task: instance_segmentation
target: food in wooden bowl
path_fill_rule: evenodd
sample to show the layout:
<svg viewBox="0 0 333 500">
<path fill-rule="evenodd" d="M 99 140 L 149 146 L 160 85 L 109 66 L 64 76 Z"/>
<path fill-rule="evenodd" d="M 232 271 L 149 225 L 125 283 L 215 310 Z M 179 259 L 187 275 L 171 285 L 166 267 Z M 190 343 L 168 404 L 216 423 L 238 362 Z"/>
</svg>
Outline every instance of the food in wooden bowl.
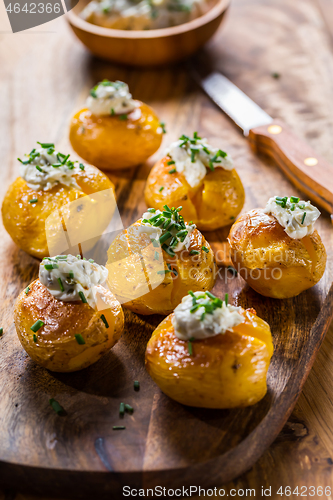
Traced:
<svg viewBox="0 0 333 500">
<path fill-rule="evenodd" d="M 105 267 L 90 261 L 80 259 L 71 255 L 60 255 L 52 258 L 46 258 L 40 263 L 39 277 L 20 293 L 15 306 L 14 317 L 17 333 L 23 347 L 32 359 L 40 365 L 52 371 L 61 372 L 69 372 L 82 369 L 94 363 L 118 341 L 122 333 L 124 324 L 123 312 L 121 306 L 112 293 L 104 286 L 107 278 L 107 271 Z"/>
<path fill-rule="evenodd" d="M 81 0 L 66 16 L 70 25 L 76 35 L 89 50 L 99 57 L 107 59 L 117 63 L 138 66 L 153 66 L 167 64 L 176 62 L 192 55 L 212 37 L 218 28 L 230 4 L 230 0 L 218 0 L 209 2 L 209 6 L 216 4 L 202 15 L 186 22 L 186 17 L 192 17 L 185 10 L 177 15 L 183 23 L 179 25 L 160 29 L 137 29 L 133 30 L 119 29 L 112 29 L 104 27 L 109 22 L 99 21 L 104 26 L 98 26 L 82 18 L 81 14 L 84 7 L 88 4 L 88 0 Z M 145 11 L 157 12 L 153 2 L 146 2 Z M 145 18 L 145 13 L 138 21 L 136 28 L 142 26 L 141 20 Z M 122 26 L 128 24 L 126 18 L 121 20 Z M 151 27 L 153 22 L 149 20 L 149 24 Z M 181 5 L 184 0 L 176 3 Z"/>
<path fill-rule="evenodd" d="M 326 251 L 319 234 L 313 227 L 320 214 L 319 210 L 309 202 L 302 201 L 297 197 L 280 197 L 276 196 L 269 200 L 265 209 L 255 209 L 241 216 L 233 225 L 228 238 L 231 249 L 231 258 L 236 269 L 252 288 L 259 293 L 265 296 L 282 299 L 296 296 L 317 283 L 321 278 L 325 270 L 326 262 Z"/>
<path fill-rule="evenodd" d="M 21 168 L 20 175 L 8 189 L 2 204 L 2 215 L 4 226 L 16 244 L 26 252 L 38 258 L 42 258 L 49 255 L 49 251 L 46 230 L 46 220 L 60 209 L 72 206 L 76 213 L 75 224 L 77 234 L 80 224 L 88 234 L 87 226 L 89 222 L 88 211 L 91 215 L 95 212 L 90 210 L 87 203 L 83 203 L 82 208 L 86 208 L 79 213 L 80 203 L 77 207 L 75 201 L 85 197 L 85 202 L 90 200 L 89 196 L 100 192 L 105 193 L 109 192 L 114 198 L 114 186 L 107 176 L 93 166 L 71 161 L 68 156 L 55 150 L 54 144 L 48 143 L 39 143 L 40 147 L 33 150 L 21 160 Z M 104 229 L 106 213 L 96 220 L 90 220 L 91 225 L 100 225 L 101 234 Z M 67 219 L 73 216 L 71 208 L 67 208 Z M 60 236 L 61 232 L 57 230 L 57 222 L 55 216 L 55 230 Z M 106 210 L 104 205 L 102 210 Z"/>
<path fill-rule="evenodd" d="M 267 390 L 266 377 L 273 350 L 272 338 L 269 325 L 255 314 L 255 310 L 228 305 L 227 298 L 223 301 L 210 293 L 190 292 L 172 314 L 163 320 L 153 333 L 146 350 L 146 369 L 152 378 L 166 395 L 180 403 L 190 406 L 221 409 L 226 408 L 243 407 L 255 404 L 265 396 Z"/>
<path fill-rule="evenodd" d="M 166 152 L 166 156 L 156 163 L 148 176 L 145 191 L 145 200 L 147 205 L 162 210 L 163 205 L 175 206 L 182 205 L 183 209 L 182 213 L 186 220 L 192 220 L 200 230 L 212 230 L 231 224 L 243 207 L 245 196 L 243 185 L 234 167 L 231 157 L 225 152 L 208 144 L 206 139 L 201 139 L 195 131 L 192 138 L 182 134 L 179 140 L 171 145 Z"/>
<path fill-rule="evenodd" d="M 162 140 L 163 128 L 152 108 L 138 100 L 133 100 L 127 84 L 119 81 L 113 82 L 105 80 L 96 85 L 91 91 L 87 101 L 87 108 L 82 109 L 73 116 L 70 126 L 70 139 L 73 149 L 85 160 L 104 170 L 122 169 L 136 166 L 145 161 L 159 148 Z"/>
<path fill-rule="evenodd" d="M 122 304 L 133 311 L 142 314 L 168 314 L 178 305 L 189 290 L 200 291 L 212 290 L 217 276 L 214 255 L 209 244 L 193 223 L 186 223 L 180 213 L 181 207 L 171 209 L 167 206 L 163 206 L 163 212 L 151 208 L 136 222 L 115 238 L 108 251 L 108 260 L 106 266 L 109 272 L 108 282 L 111 290 Z"/>
</svg>

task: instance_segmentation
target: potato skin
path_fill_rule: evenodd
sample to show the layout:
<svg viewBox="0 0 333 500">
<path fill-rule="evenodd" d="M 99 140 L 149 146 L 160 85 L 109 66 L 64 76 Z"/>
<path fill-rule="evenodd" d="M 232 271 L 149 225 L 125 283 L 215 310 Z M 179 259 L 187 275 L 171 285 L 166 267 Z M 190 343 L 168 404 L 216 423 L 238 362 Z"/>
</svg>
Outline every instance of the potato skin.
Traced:
<svg viewBox="0 0 333 500">
<path fill-rule="evenodd" d="M 201 233 L 196 229 L 192 232 L 189 250 L 178 251 L 175 257 L 171 257 L 162 249 L 164 263 L 162 269 L 167 270 L 167 264 L 177 271 L 177 276 L 171 273 L 166 273 L 161 283 L 156 287 L 152 289 L 150 278 L 156 276 L 154 254 L 156 249 L 151 243 L 149 237 L 146 233 L 139 233 L 135 230 L 141 225 L 139 220 L 115 238 L 108 251 L 108 261 L 106 265 L 109 272 L 108 281 L 110 289 L 125 307 L 137 313 L 146 315 L 157 314 L 169 314 L 178 305 L 189 290 L 196 291 L 204 291 L 211 290 L 215 283 L 217 272 L 214 255 L 209 244 Z M 147 281 L 151 289 L 146 294 L 145 290 L 135 298 L 135 292 L 138 288 L 138 284 L 144 284 L 148 290 Z M 144 270 L 140 260 L 139 253 L 143 256 L 146 269 Z M 199 251 L 198 255 L 189 255 L 191 250 Z M 208 253 L 202 250 L 202 245 L 209 249 Z"/>
<path fill-rule="evenodd" d="M 282 299 L 296 296 L 317 283 L 321 278 L 325 270 L 327 256 L 325 248 L 316 229 L 312 234 L 299 240 L 290 238 L 274 216 L 264 213 L 264 209 L 259 208 L 242 215 L 232 226 L 228 239 L 231 249 L 231 256 L 234 266 L 249 285 L 256 291 L 265 296 Z"/>
<path fill-rule="evenodd" d="M 29 188 L 25 180 L 19 177 L 12 183 L 7 192 L 3 201 L 2 208 L 2 215 L 4 226 L 7 231 L 15 243 L 23 250 L 31 255 L 40 259 L 49 255 L 45 230 L 45 222 L 51 213 L 73 201 L 90 194 L 108 189 L 114 189 L 114 185 L 108 178 L 108 177 L 92 165 L 85 165 L 85 171 L 76 168 L 73 176 L 81 189 L 71 188 L 60 184 L 47 191 L 36 191 Z M 28 201 L 35 198 L 39 199 L 35 205 Z"/>
<path fill-rule="evenodd" d="M 163 131 L 158 118 L 152 108 L 138 100 L 139 106 L 127 115 L 127 119 L 122 120 L 118 115 L 110 116 L 95 116 L 89 110 L 85 108 L 76 113 L 71 120 L 69 137 L 73 148 L 83 159 L 104 170 L 126 169 L 140 164 L 147 160 L 161 146 Z"/>
<path fill-rule="evenodd" d="M 200 230 L 213 230 L 225 226 L 230 225 L 240 212 L 244 204 L 245 194 L 241 181 L 235 169 L 228 171 L 221 168 L 217 168 L 207 174 L 198 187 L 192 188 L 187 182 L 183 174 L 177 172 L 170 174 L 169 172 L 172 166 L 168 165 L 169 158 L 165 157 L 154 165 L 147 179 L 144 195 L 147 206 L 162 210 L 164 205 L 183 207 L 182 214 L 185 220 L 193 221 Z M 161 186 L 165 188 L 160 192 Z"/>
<path fill-rule="evenodd" d="M 119 339 L 123 331 L 124 319 L 122 308 L 110 291 L 100 286 L 98 292 L 106 298 L 111 308 L 98 312 L 87 304 L 80 302 L 65 302 L 55 299 L 43 284 L 38 279 L 29 285 L 30 290 L 27 295 L 23 289 L 17 300 L 14 311 L 14 320 L 19 339 L 23 347 L 32 359 L 38 364 L 52 371 L 59 372 L 71 372 L 85 368 L 100 359 Z M 33 341 L 33 331 L 29 328 L 39 319 L 43 321 L 44 325 L 37 333 L 37 343 Z M 85 345 L 79 345 L 75 338 L 75 334 L 81 334 L 85 340 Z M 100 315 L 103 313 L 109 325 L 107 329 Z"/>
<path fill-rule="evenodd" d="M 180 403 L 190 406 L 220 409 L 242 407 L 253 405 L 263 398 L 267 391 L 266 377 L 273 350 L 272 338 L 269 325 L 264 321 L 256 316 L 254 310 L 243 310 L 245 322 L 222 334 L 202 340 L 196 340 L 192 342 L 193 355 L 189 354 L 187 341 L 180 340 L 175 334 L 172 322 L 173 313 L 164 319 L 156 329 L 148 343 L 145 358 L 146 369 L 152 378 L 166 395 Z"/>
</svg>

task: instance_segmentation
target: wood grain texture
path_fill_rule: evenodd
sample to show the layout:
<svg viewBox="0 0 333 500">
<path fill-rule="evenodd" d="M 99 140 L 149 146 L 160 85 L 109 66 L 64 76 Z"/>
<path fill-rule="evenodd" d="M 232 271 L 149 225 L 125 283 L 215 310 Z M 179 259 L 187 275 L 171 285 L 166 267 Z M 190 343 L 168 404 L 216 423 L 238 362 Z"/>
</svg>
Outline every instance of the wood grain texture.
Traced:
<svg viewBox="0 0 333 500">
<path fill-rule="evenodd" d="M 13 302 L 19 291 L 37 275 L 38 263 L 15 247 L 2 229 L 1 261 L 7 264 L 1 268 L 2 288 L 2 324 L 5 333 L 1 341 L 0 376 L 2 425 L 0 429 L 1 456 L 0 475 L 2 482 L 20 477 L 21 488 L 29 485 L 41 492 L 44 481 L 51 480 L 46 469 L 41 475 L 39 467 L 61 466 L 57 482 L 50 483 L 53 495 L 61 492 L 61 479 L 69 486 L 80 484 L 80 470 L 96 471 L 86 474 L 92 491 L 101 486 L 108 497 L 120 487 L 121 481 L 149 485 L 160 480 L 158 468 L 167 468 L 166 484 L 181 484 L 190 478 L 203 486 L 208 476 L 211 484 L 220 485 L 228 477 L 230 467 L 244 467 L 250 450 L 245 441 L 241 465 L 233 453 L 234 446 L 262 424 L 278 392 L 293 391 L 295 381 L 288 378 L 294 367 L 311 362 L 312 340 L 325 331 L 332 309 L 330 295 L 325 306 L 330 310 L 311 333 L 311 329 L 329 292 L 332 279 L 332 231 L 327 213 L 318 226 L 329 254 L 327 270 L 320 284 L 297 298 L 281 302 L 263 298 L 248 289 L 239 277 L 234 280 L 222 269 L 217 294 L 228 290 L 237 304 L 254 307 L 262 317 L 271 323 L 277 351 L 269 375 L 269 394 L 256 408 L 234 412 L 209 412 L 182 407 L 164 397 L 145 373 L 142 362 L 145 343 L 160 317 L 144 319 L 127 312 L 126 331 L 121 343 L 99 363 L 78 374 L 56 376 L 35 366 L 22 351 L 15 336 L 12 318 Z M 21 34 L 15 43 L 4 38 L 0 47 L 6 78 L 1 82 L 0 105 L 3 113 L 1 143 L 3 166 L 0 196 L 19 173 L 15 158 L 30 148 L 36 140 L 54 140 L 64 151 L 68 149 L 67 126 L 70 115 L 82 105 L 88 89 L 100 78 L 127 80 L 135 97 L 150 103 L 168 125 L 164 145 L 182 133 L 197 130 L 216 144 L 222 142 L 233 157 L 246 187 L 246 210 L 263 204 L 278 188 L 284 194 L 297 194 L 273 163 L 252 153 L 248 144 L 223 114 L 197 89 L 181 66 L 170 69 L 136 71 L 112 66 L 92 58 L 74 41 L 62 19 L 53 23 L 56 34 L 36 34 L 38 41 L 30 42 L 28 35 Z M 309 141 L 318 152 L 332 161 L 331 76 L 333 65 L 330 42 L 317 6 L 309 0 L 291 6 L 289 0 L 256 0 L 250 4 L 245 0 L 235 0 L 229 23 L 210 47 L 219 67 L 270 114 L 282 119 Z M 331 389 L 330 378 L 332 336 L 328 336 L 294 413 L 277 440 L 252 470 L 227 487 L 312 484 L 332 483 Z M 113 176 L 125 225 L 136 220 L 145 207 L 142 195 L 146 175 L 158 154 L 139 169 Z M 119 421 L 117 414 L 119 402 L 124 398 L 135 406 L 135 413 L 126 420 L 127 430 L 115 434 L 109 427 Z M 216 251 L 223 250 L 227 230 L 206 234 Z M 48 397 L 55 397 L 67 410 L 67 417 L 59 418 L 48 407 Z M 122 480 L 110 470 L 156 470 L 155 474 L 130 474 Z M 223 452 L 230 452 L 224 467 L 214 467 L 217 457 Z M 134 378 L 141 380 L 141 390 L 136 394 L 131 387 Z M 201 465 L 210 458 L 209 470 L 203 475 Z M 30 468 L 11 466 L 18 458 Z M 273 70 L 282 73 L 279 81 L 270 77 Z M 263 428 L 259 438 L 264 441 L 268 437 Z M 13 55 L 21 55 L 19 63 L 15 62 Z M 176 431 L 185 437 L 175 440 Z M 281 411 L 291 407 L 288 401 Z M 178 466 L 187 468 L 178 473 Z"/>
</svg>

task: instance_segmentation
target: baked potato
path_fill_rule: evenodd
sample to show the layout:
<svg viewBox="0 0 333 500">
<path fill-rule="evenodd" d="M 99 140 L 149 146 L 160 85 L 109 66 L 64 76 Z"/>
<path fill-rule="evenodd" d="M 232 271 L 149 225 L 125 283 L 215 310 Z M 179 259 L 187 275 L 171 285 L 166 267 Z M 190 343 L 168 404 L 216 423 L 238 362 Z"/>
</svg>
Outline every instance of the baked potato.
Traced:
<svg viewBox="0 0 333 500">
<path fill-rule="evenodd" d="M 293 297 L 316 284 L 321 278 L 325 270 L 327 256 L 323 243 L 316 229 L 312 228 L 309 233 L 300 238 L 294 238 L 289 235 L 274 215 L 259 207 L 244 214 L 235 222 L 231 229 L 228 240 L 231 248 L 231 257 L 234 267 L 251 287 L 260 294 L 269 297 L 280 299 Z M 301 209 L 303 213 L 302 218 L 305 212 Z"/>
<path fill-rule="evenodd" d="M 14 312 L 14 319 L 17 333 L 22 346 L 33 360 L 38 364 L 52 371 L 59 372 L 70 372 L 80 370 L 94 363 L 118 341 L 122 333 L 124 324 L 123 312 L 121 306 L 112 293 L 103 286 L 97 283 L 94 288 L 94 294 L 96 301 L 93 308 L 86 298 L 87 291 L 70 301 L 66 301 L 56 298 L 38 278 L 21 292 L 16 302 Z M 42 261 L 47 266 L 51 266 L 55 261 L 55 257 L 51 260 Z M 63 286 L 66 286 L 65 278 L 62 279 Z M 59 281 L 53 280 L 57 286 Z M 62 261 L 58 260 L 59 267 Z"/>
<path fill-rule="evenodd" d="M 209 244 L 201 233 L 192 225 L 187 224 L 179 213 L 182 208 L 173 209 L 165 206 L 162 212 L 151 208 L 136 222 L 116 237 L 108 251 L 108 260 L 106 266 L 109 272 L 108 279 L 109 288 L 123 305 L 134 312 L 145 315 L 154 314 L 169 314 L 180 302 L 183 297 L 189 290 L 202 291 L 213 289 L 216 278 L 216 267 L 214 255 Z"/>
<path fill-rule="evenodd" d="M 2 204 L 2 215 L 4 227 L 17 245 L 31 255 L 40 259 L 53 253 L 59 253 L 67 249 L 57 247 L 65 241 L 64 231 L 74 228 L 76 239 L 69 233 L 69 238 L 76 243 L 82 243 L 84 239 L 93 238 L 97 233 L 102 234 L 112 216 L 115 206 L 114 186 L 107 176 L 93 166 L 71 161 L 66 156 L 56 152 L 53 145 L 47 143 L 48 148 L 39 148 L 22 160 L 21 174 L 8 189 Z M 67 159 L 67 165 L 60 166 L 57 157 L 58 154 Z M 58 162 L 58 166 L 54 168 L 50 162 Z M 36 170 L 38 177 L 33 177 L 33 170 Z M 81 227 L 81 235 L 77 234 Z M 53 173 L 59 177 L 54 178 Z"/>
<path fill-rule="evenodd" d="M 87 108 L 82 109 L 75 114 L 71 120 L 69 137 L 73 148 L 83 159 L 104 170 L 124 169 L 138 165 L 144 162 L 160 147 L 164 129 L 154 111 L 146 104 L 136 100 L 132 100 L 127 85 L 120 82 L 111 82 L 107 81 L 101 82 L 92 90 L 87 102 Z"/>
<path fill-rule="evenodd" d="M 205 140 L 200 138 L 194 133 L 193 139 L 183 135 L 180 140 L 170 146 L 166 156 L 157 162 L 152 169 L 147 179 L 144 196 L 147 205 L 162 210 L 163 205 L 175 206 L 183 205 L 183 215 L 186 220 L 192 220 L 200 230 L 212 230 L 229 225 L 233 222 L 243 207 L 245 196 L 244 188 L 230 158 L 225 152 L 212 148 Z"/>
<path fill-rule="evenodd" d="M 166 395 L 180 403 L 188 406 L 221 409 L 253 405 L 264 397 L 267 390 L 266 377 L 273 350 L 272 338 L 269 325 L 257 316 L 253 309 L 244 309 L 231 306 L 209 294 L 209 301 L 206 296 L 201 299 L 206 305 L 206 310 L 200 307 L 193 311 L 199 303 L 201 294 L 196 293 L 186 297 L 174 312 L 162 321 L 153 333 L 148 343 L 145 358 L 146 369 L 152 378 Z M 206 312 L 214 301 L 218 308 L 212 312 Z M 212 320 L 214 314 L 218 314 L 213 325 Z M 177 319 L 177 314 L 183 314 L 181 320 Z M 209 320 L 206 326 L 202 327 L 203 321 Z M 176 311 L 182 307 L 182 312 Z"/>
</svg>

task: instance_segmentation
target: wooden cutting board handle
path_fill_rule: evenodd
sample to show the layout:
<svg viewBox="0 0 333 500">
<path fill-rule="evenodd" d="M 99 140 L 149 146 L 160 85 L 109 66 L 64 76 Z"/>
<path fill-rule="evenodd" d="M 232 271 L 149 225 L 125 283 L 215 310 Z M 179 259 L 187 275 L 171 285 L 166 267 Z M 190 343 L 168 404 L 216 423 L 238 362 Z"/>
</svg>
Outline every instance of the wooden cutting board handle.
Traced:
<svg viewBox="0 0 333 500">
<path fill-rule="evenodd" d="M 289 129 L 284 123 L 278 120 L 274 120 L 271 124 L 254 128 L 249 133 L 249 137 L 251 145 L 256 153 L 263 153 L 268 155 L 273 158 L 285 174 L 296 187 L 302 191 L 319 206 L 325 209 L 332 215 L 333 213 L 333 166 L 320 156 L 309 146 Z M 284 195 L 284 193 L 276 193 L 279 195 Z"/>
</svg>

